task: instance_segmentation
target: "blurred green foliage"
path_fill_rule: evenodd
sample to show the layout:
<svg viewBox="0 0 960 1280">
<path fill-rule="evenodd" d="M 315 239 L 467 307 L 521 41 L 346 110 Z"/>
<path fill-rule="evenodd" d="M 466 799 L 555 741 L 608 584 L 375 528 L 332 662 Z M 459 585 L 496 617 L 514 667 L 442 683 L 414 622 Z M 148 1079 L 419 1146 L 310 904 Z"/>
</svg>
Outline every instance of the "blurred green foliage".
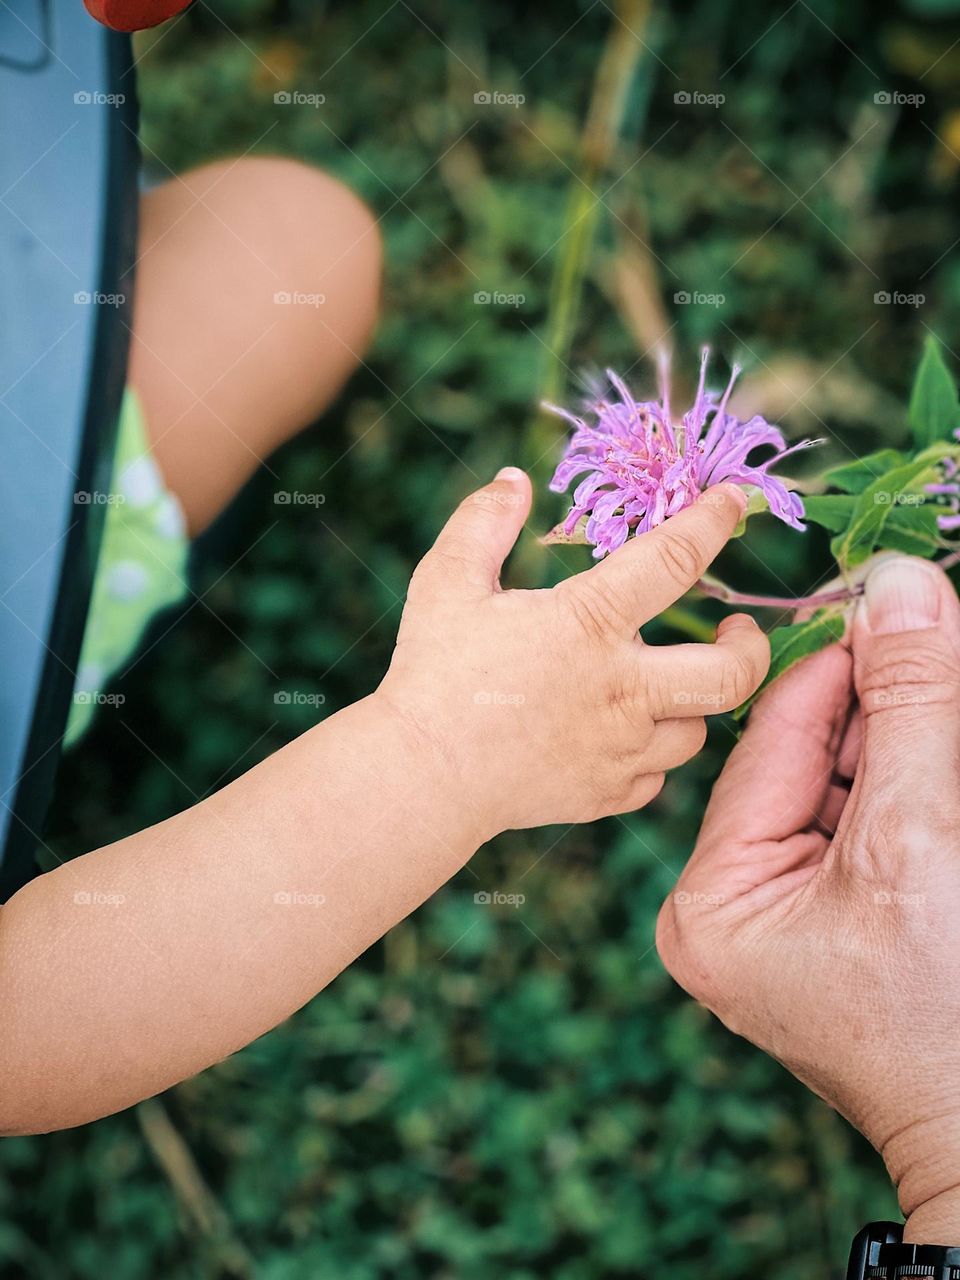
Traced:
<svg viewBox="0 0 960 1280">
<path fill-rule="evenodd" d="M 162 1100 L 220 1210 L 204 1230 L 165 1178 L 134 1111 L 72 1133 L 0 1143 L 0 1273 L 53 1277 L 476 1278 L 575 1280 L 661 1271 L 681 1280 L 773 1274 L 791 1280 L 838 1274 L 852 1231 L 896 1207 L 876 1157 L 836 1115 L 672 987 L 652 948 L 656 909 L 690 850 L 707 793 L 734 733 L 719 722 L 703 757 L 675 775 L 650 811 L 586 828 L 508 834 L 481 851 L 468 870 L 286 1025 Z M 123 682 L 123 712 L 104 711 L 93 735 L 61 768 L 52 843 L 66 857 L 163 818 L 239 773 L 312 722 L 313 708 L 273 704 L 278 686 L 322 691 L 327 713 L 372 690 L 386 665 L 408 575 L 458 497 L 522 454 L 553 359 L 545 346 L 548 301 L 583 158 L 582 132 L 597 67 L 619 22 L 607 4 L 380 0 L 211 0 L 139 45 L 145 155 L 152 177 L 247 148 L 293 154 L 342 176 L 382 215 L 388 255 L 384 318 L 376 345 L 337 408 L 272 464 L 286 490 L 327 491 L 323 509 L 273 506 L 274 479 L 255 481 L 197 559 L 196 588 L 205 602 L 157 625 L 156 642 Z M 827 462 L 906 440 L 905 396 L 927 326 L 955 346 L 960 304 L 955 204 L 960 145 L 960 4 L 928 0 L 874 7 L 865 0 L 810 0 L 774 10 L 756 0 L 686 0 L 653 10 L 613 144 L 593 187 L 603 199 L 566 362 L 569 390 L 581 366 L 615 364 L 641 385 L 652 375 L 639 350 L 663 313 L 688 384 L 701 340 L 747 363 L 746 394 L 790 431 L 829 435 Z M 762 517 L 722 564 L 724 580 L 759 591 L 810 591 L 830 564 L 826 533 L 798 538 Z M 583 548 L 542 551 L 529 533 L 518 558 L 525 581 L 555 579 L 585 564 Z M 277 89 L 326 94 L 322 109 L 275 106 Z M 525 894 L 522 908 L 476 906 L 478 889 Z M 521 107 L 475 104 L 475 92 L 524 93 Z M 474 304 L 477 291 L 524 294 L 517 307 Z M 674 103 L 682 91 L 725 94 L 722 107 Z M 549 528 L 559 508 L 541 492 L 532 529 Z M 925 294 L 920 307 L 874 302 L 880 291 Z M 723 294 L 722 306 L 674 303 L 681 291 Z M 874 102 L 892 91 L 926 95 L 921 107 Z"/>
</svg>

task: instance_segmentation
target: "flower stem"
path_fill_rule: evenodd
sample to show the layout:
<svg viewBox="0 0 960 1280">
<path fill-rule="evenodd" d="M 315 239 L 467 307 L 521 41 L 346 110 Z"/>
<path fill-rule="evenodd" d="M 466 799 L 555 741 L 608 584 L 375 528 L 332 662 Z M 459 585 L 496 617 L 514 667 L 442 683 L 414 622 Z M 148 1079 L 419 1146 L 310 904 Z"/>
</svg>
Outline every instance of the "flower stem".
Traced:
<svg viewBox="0 0 960 1280">
<path fill-rule="evenodd" d="M 727 604 L 788 610 L 814 609 L 834 604 L 847 604 L 863 594 L 864 584 L 862 580 L 845 586 L 797 597 L 787 597 L 741 592 L 714 578 L 705 577 L 698 582 L 697 589 L 706 596 L 720 600 Z M 944 572 L 960 565 L 960 549 L 951 552 L 935 562 Z"/>
<path fill-rule="evenodd" d="M 859 584 L 798 597 L 787 597 L 741 592 L 713 579 L 700 579 L 696 588 L 706 595 L 729 604 L 790 610 L 820 607 L 831 604 L 847 603 L 862 593 L 863 585 Z"/>
</svg>

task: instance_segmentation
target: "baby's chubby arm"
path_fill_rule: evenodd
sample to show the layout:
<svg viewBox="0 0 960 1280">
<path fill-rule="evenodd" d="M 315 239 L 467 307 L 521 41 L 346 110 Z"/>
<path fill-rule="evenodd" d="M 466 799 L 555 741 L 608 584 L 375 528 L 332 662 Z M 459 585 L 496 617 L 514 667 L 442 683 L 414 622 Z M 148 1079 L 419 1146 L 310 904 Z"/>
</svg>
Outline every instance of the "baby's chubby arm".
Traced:
<svg viewBox="0 0 960 1280">
<path fill-rule="evenodd" d="M 223 790 L 179 815 L 33 880 L 0 909 L 0 1133 L 40 1132 L 80 1124 L 131 1105 L 220 1060 L 285 1019 L 460 869 L 480 845 L 502 830 L 556 822 L 579 822 L 638 808 L 657 794 L 666 771 L 698 751 L 704 736 L 703 708 L 729 709 L 757 688 L 769 664 L 766 639 L 748 617 L 726 618 L 713 645 L 644 646 L 636 630 L 690 587 L 730 537 L 744 506 L 739 491 L 722 485 L 656 531 L 629 542 L 604 562 L 548 591 L 501 591 L 498 573 L 530 510 L 530 485 L 524 473 L 509 469 L 460 505 L 412 579 L 389 673 L 375 693 L 318 725 Z"/>
</svg>

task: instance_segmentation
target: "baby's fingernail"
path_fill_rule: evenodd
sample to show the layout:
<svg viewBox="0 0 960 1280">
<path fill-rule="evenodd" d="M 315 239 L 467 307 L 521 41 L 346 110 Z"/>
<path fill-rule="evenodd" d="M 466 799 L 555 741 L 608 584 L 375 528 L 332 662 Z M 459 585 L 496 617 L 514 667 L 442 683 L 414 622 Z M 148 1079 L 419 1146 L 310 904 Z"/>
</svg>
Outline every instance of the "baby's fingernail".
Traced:
<svg viewBox="0 0 960 1280">
<path fill-rule="evenodd" d="M 865 584 L 865 597 L 869 627 L 874 634 L 887 634 L 927 629 L 936 623 L 940 614 L 940 585 L 938 571 L 922 561 L 898 556 L 880 562 L 867 576 Z"/>
<path fill-rule="evenodd" d="M 748 500 L 747 496 L 743 489 L 733 484 L 726 483 L 719 486 L 717 488 L 736 502 L 742 515 L 745 511 L 747 506 Z"/>
<path fill-rule="evenodd" d="M 500 469 L 495 476 L 495 480 L 516 481 L 524 479 L 525 473 L 520 469 L 512 466 L 508 466 Z"/>
</svg>

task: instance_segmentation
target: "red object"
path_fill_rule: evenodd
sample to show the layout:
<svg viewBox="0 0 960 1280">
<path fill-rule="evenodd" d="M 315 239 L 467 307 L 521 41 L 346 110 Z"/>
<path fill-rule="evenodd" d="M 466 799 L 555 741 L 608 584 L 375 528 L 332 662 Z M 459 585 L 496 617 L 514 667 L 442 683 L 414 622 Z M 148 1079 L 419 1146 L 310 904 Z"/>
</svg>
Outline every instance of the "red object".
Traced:
<svg viewBox="0 0 960 1280">
<path fill-rule="evenodd" d="M 193 0 L 84 0 L 85 7 L 95 19 L 114 30 L 131 32 L 156 26 L 184 11 Z"/>
</svg>

